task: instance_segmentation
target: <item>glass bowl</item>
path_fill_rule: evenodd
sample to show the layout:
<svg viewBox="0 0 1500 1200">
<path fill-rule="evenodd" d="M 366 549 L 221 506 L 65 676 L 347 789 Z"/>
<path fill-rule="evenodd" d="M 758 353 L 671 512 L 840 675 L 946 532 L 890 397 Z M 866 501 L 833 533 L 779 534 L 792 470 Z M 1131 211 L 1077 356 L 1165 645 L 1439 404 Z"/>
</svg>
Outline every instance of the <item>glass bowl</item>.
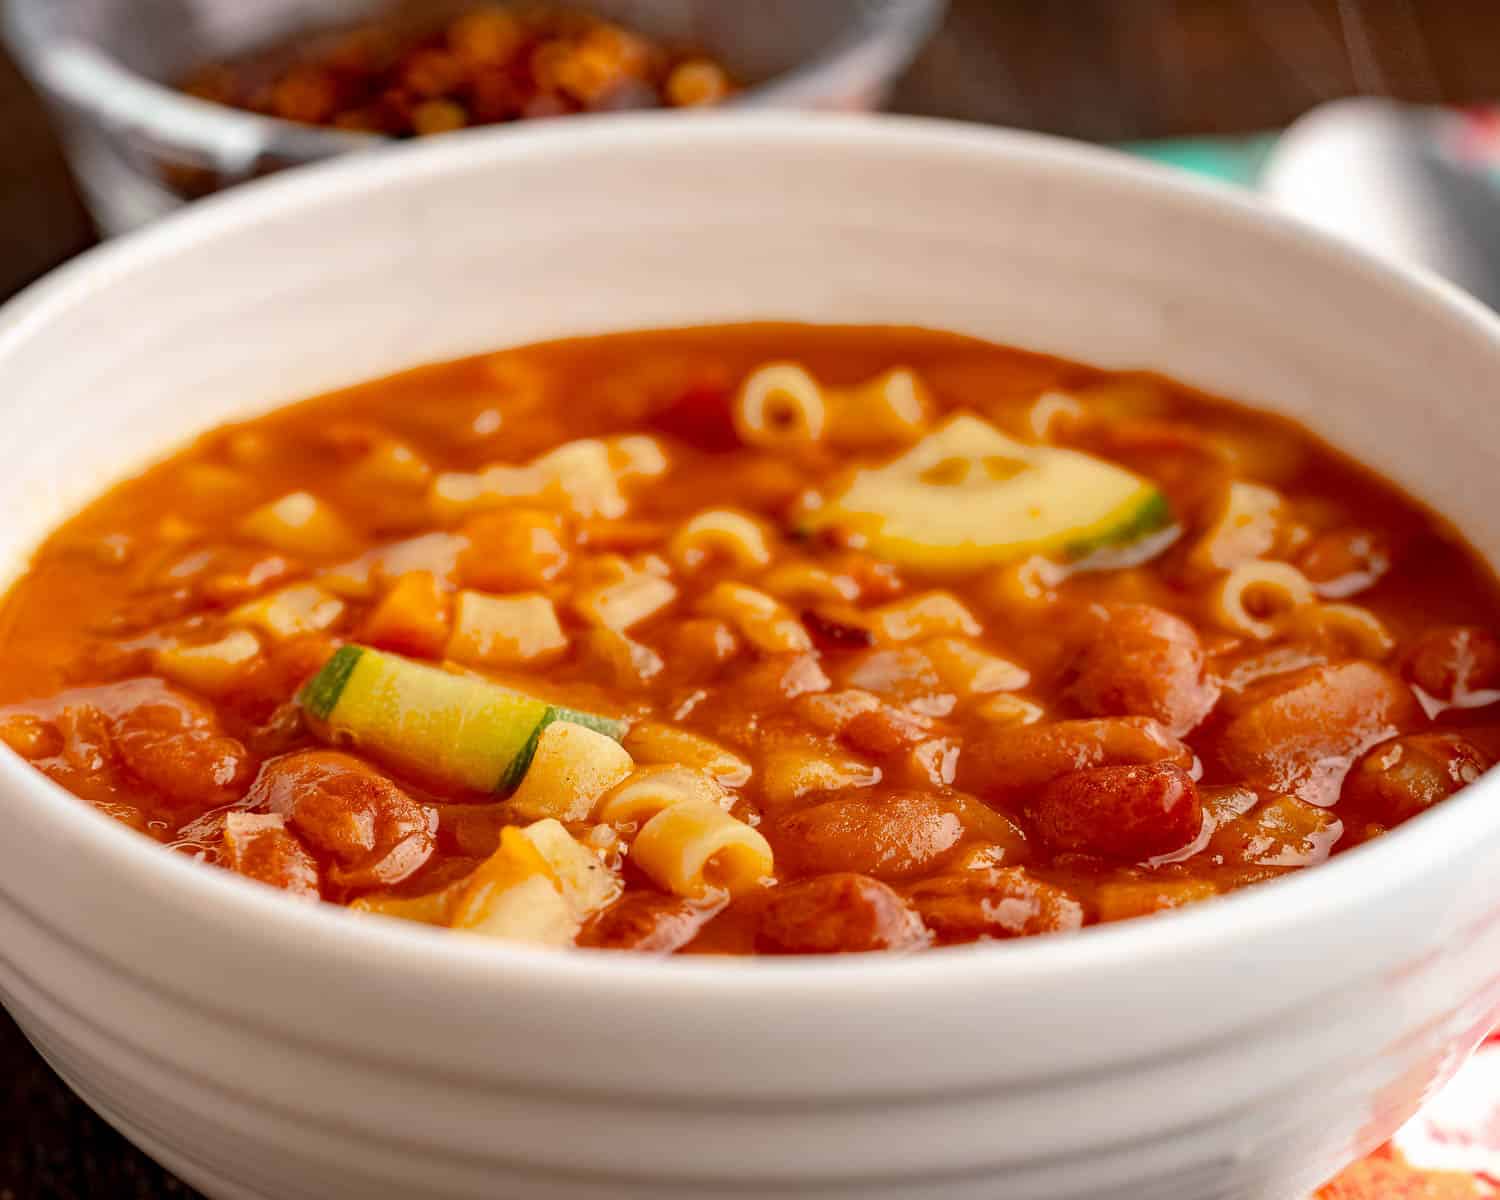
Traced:
<svg viewBox="0 0 1500 1200">
<path fill-rule="evenodd" d="M 169 83 L 202 63 L 233 57 L 302 31 L 354 24 L 390 7 L 389 0 L 75 0 L 0 0 L 8 44 L 53 111 L 75 173 L 101 231 L 111 235 L 144 224 L 192 199 L 280 169 L 385 143 L 384 137 L 300 125 L 216 105 L 178 93 Z M 640 0 L 590 0 L 589 9 L 654 36 L 699 46 L 751 85 L 729 102 L 735 107 L 873 110 L 940 21 L 946 0 Z M 427 7 L 463 7 L 461 0 L 438 0 Z"/>
</svg>

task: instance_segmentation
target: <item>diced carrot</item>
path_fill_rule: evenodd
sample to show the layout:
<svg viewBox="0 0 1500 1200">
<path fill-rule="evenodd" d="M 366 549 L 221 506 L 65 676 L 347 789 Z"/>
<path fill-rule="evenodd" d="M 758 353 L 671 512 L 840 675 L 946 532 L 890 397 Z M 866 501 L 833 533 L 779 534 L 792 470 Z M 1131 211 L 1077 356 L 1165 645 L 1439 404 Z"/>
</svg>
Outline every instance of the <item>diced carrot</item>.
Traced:
<svg viewBox="0 0 1500 1200">
<path fill-rule="evenodd" d="M 482 514 L 467 522 L 463 531 L 470 543 L 459 559 L 459 571 L 465 586 L 493 592 L 523 591 L 536 589 L 555 578 L 565 569 L 569 561 L 568 536 L 562 516 L 540 509 L 516 508 Z"/>
<path fill-rule="evenodd" d="M 380 648 L 427 658 L 441 657 L 449 635 L 449 598 L 429 571 L 414 571 L 401 576 L 368 618 L 362 637 L 365 642 Z"/>
</svg>

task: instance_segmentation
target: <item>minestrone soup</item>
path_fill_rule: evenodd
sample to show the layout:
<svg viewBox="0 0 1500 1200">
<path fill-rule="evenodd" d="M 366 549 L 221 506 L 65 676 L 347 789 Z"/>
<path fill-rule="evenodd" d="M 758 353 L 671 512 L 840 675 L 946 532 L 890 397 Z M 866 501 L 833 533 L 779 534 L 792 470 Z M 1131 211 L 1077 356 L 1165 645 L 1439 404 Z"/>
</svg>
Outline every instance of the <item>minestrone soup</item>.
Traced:
<svg viewBox="0 0 1500 1200">
<path fill-rule="evenodd" d="M 1296 426 L 1145 374 L 1111 373 L 953 336 L 909 329 L 749 325 L 559 341 L 421 369 L 216 430 L 98 501 L 45 542 L 3 606 L 0 736 L 18 754 L 101 811 L 175 850 L 305 899 L 511 942 L 669 952 L 791 954 L 886 951 L 1054 933 L 1197 903 L 1310 866 L 1378 837 L 1476 780 L 1500 754 L 1500 599 L 1489 571 L 1440 519 Z"/>
</svg>

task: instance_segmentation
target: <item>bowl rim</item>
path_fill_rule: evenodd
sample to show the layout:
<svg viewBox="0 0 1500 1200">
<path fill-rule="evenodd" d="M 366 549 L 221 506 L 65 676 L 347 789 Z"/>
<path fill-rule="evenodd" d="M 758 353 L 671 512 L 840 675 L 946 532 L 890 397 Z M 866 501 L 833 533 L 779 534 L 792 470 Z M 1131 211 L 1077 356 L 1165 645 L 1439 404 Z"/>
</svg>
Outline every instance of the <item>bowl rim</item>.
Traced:
<svg viewBox="0 0 1500 1200">
<path fill-rule="evenodd" d="M 871 987 L 909 999 L 938 999 L 955 984 L 1023 984 L 1085 975 L 1091 970 L 1122 966 L 1142 970 L 1224 943 L 1377 910 L 1382 895 L 1438 870 L 1476 841 L 1500 832 L 1500 772 L 1493 772 L 1400 829 L 1315 867 L 1154 918 L 1091 926 L 1066 934 L 934 949 L 914 956 L 888 954 L 793 957 L 646 956 L 576 949 L 566 953 L 487 941 L 392 920 L 371 920 L 333 904 L 298 904 L 266 887 L 171 852 L 86 804 L 6 748 L 0 748 L 0 791 L 33 808 L 72 850 L 108 860 L 128 879 L 147 880 L 161 902 L 208 911 L 240 928 L 252 923 L 310 953 L 361 958 L 381 973 L 440 970 L 450 986 L 514 990 L 519 980 L 587 994 L 603 987 L 623 996 L 686 988 L 707 1002 L 729 993 L 743 1000 L 846 994 L 849 987 Z M 232 189 L 140 231 L 86 252 L 0 307 L 0 379 L 10 353 L 77 300 L 162 258 L 331 201 L 347 203 L 406 181 L 503 168 L 508 161 L 733 148 L 740 155 L 771 148 L 989 160 L 1190 209 L 1303 254 L 1310 264 L 1361 275 L 1372 287 L 1401 291 L 1407 299 L 1500 348 L 1500 316 L 1429 272 L 1392 264 L 1263 206 L 1235 189 L 1111 151 L 1047 136 L 931 119 L 769 112 L 630 116 L 599 126 L 470 132 L 323 163 Z"/>
<path fill-rule="evenodd" d="M 34 81 L 69 104 L 100 119 L 114 131 L 146 136 L 161 147 L 201 155 L 222 168 L 245 173 L 256 170 L 263 158 L 314 159 L 408 140 L 305 124 L 246 111 L 194 97 L 126 67 L 113 56 L 86 42 L 54 34 L 49 26 L 55 0 L 0 0 L 0 32 Z M 941 22 L 949 0 L 882 0 L 878 5 L 861 5 L 858 18 L 814 56 L 747 88 L 729 99 L 723 107 L 750 109 L 816 103 L 825 91 L 873 72 L 893 77 L 909 65 Z M 478 127 L 516 132 L 527 121 Z M 622 114 L 577 114 L 585 116 L 617 116 Z"/>
</svg>

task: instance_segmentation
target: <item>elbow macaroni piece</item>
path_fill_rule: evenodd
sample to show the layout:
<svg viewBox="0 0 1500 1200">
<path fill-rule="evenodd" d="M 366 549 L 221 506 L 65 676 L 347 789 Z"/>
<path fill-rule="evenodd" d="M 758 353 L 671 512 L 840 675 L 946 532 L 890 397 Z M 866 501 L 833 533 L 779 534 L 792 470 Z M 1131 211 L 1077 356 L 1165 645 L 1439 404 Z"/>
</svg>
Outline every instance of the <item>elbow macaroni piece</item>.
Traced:
<svg viewBox="0 0 1500 1200">
<path fill-rule="evenodd" d="M 774 855 L 765 837 L 709 800 L 686 800 L 663 810 L 648 820 L 635 838 L 630 857 L 657 883 L 676 894 L 694 898 L 719 889 L 736 896 L 752 888 L 773 873 Z"/>
<path fill-rule="evenodd" d="M 983 628 L 968 609 L 955 597 L 945 592 L 929 592 L 882 606 L 871 613 L 871 626 L 877 637 L 885 641 L 899 642 L 956 635 L 975 637 L 983 633 Z"/>
<path fill-rule="evenodd" d="M 723 787 L 741 787 L 752 777 L 752 766 L 748 761 L 712 740 L 672 725 L 643 721 L 632 727 L 625 737 L 623 745 L 638 762 L 649 764 L 678 764 L 705 772 Z"/>
<path fill-rule="evenodd" d="M 1237 480 L 1230 483 L 1216 520 L 1193 547 L 1188 558 L 1188 565 L 1201 572 L 1227 571 L 1247 562 L 1265 557 L 1275 548 L 1285 516 L 1285 504 L 1279 493 L 1269 487 Z"/>
<path fill-rule="evenodd" d="M 740 571 L 764 568 L 771 562 L 772 555 L 765 532 L 757 522 L 747 515 L 728 509 L 710 509 L 696 515 L 681 527 L 671 540 L 669 554 L 681 570 L 694 571 L 711 562 L 718 561 Z"/>
<path fill-rule="evenodd" d="M 767 593 L 740 583 L 726 581 L 718 584 L 699 601 L 697 612 L 703 615 L 719 617 L 729 622 L 752 645 L 766 654 L 808 653 L 813 649 L 812 639 L 799 619 L 787 608 Z"/>
<path fill-rule="evenodd" d="M 810 445 L 825 441 L 847 448 L 859 448 L 915 439 L 928 425 L 933 405 L 926 386 L 910 368 L 894 368 L 852 388 L 823 387 L 804 367 L 793 363 L 769 363 L 754 370 L 742 382 L 734 407 L 735 426 L 743 442 L 770 449 Z"/>
<path fill-rule="evenodd" d="M 1289 631 L 1331 643 L 1356 657 L 1379 661 L 1387 659 L 1396 647 L 1396 640 L 1381 620 L 1367 608 L 1349 603 L 1319 603 L 1296 608 L 1288 616 L 1286 622 Z"/>
<path fill-rule="evenodd" d="M 922 644 L 921 649 L 937 671 L 945 686 L 964 698 L 1018 690 L 1030 683 L 1030 673 L 1018 664 L 982 649 L 961 638 L 941 637 Z"/>
<path fill-rule="evenodd" d="M 1055 425 L 1062 426 L 1076 425 L 1086 417 L 1086 408 L 1075 396 L 1060 391 L 1048 391 L 1041 394 L 1026 410 L 1026 426 L 1031 435 L 1041 441 L 1048 440 Z"/>
<path fill-rule="evenodd" d="M 1261 640 L 1268 640 L 1278 632 L 1275 618 L 1317 602 L 1315 591 L 1304 575 L 1294 567 L 1282 562 L 1256 560 L 1238 565 L 1226 575 L 1211 595 L 1209 617 L 1223 628 Z"/>
<path fill-rule="evenodd" d="M 658 766 L 638 770 L 606 795 L 594 811 L 594 819 L 614 825 L 637 824 L 678 803 L 706 801 L 726 808 L 733 803 L 730 794 L 704 771 L 681 766 Z"/>
<path fill-rule="evenodd" d="M 558 509 L 581 518 L 617 519 L 625 515 L 630 505 L 621 484 L 662 476 L 670 464 L 655 439 L 642 435 L 629 435 L 613 439 L 585 438 L 563 444 L 523 465 L 496 464 L 475 473 L 447 472 L 436 476 L 428 491 L 428 506 L 437 520 L 452 523 L 476 513 L 520 502 Z"/>
<path fill-rule="evenodd" d="M 734 798 L 705 772 L 682 767 L 663 767 L 640 771 L 612 791 L 595 810 L 595 819 L 617 825 L 641 824 L 630 850 L 632 860 L 658 885 L 679 895 L 695 897 L 717 889 L 738 895 L 771 875 L 775 855 L 763 835 L 727 812 Z"/>
<path fill-rule="evenodd" d="M 774 363 L 757 368 L 742 383 L 733 410 L 734 424 L 741 439 L 748 444 L 769 448 L 780 448 L 817 443 L 823 439 L 828 421 L 823 390 L 811 374 L 797 364 Z"/>
<path fill-rule="evenodd" d="M 277 640 L 323 631 L 338 623 L 346 608 L 341 600 L 314 584 L 297 584 L 239 606 L 228 615 L 231 622 L 257 629 Z"/>
<path fill-rule="evenodd" d="M 828 440 L 842 447 L 855 448 L 914 440 L 927 428 L 933 404 L 926 387 L 914 372 L 906 368 L 896 368 L 887 371 L 862 384 L 846 389 L 824 389 L 829 415 Z"/>
<path fill-rule="evenodd" d="M 859 584 L 848 575 L 836 573 L 809 562 L 792 561 L 775 565 L 758 580 L 761 588 L 777 597 L 839 602 L 852 602 L 858 600 L 860 593 Z"/>
</svg>

